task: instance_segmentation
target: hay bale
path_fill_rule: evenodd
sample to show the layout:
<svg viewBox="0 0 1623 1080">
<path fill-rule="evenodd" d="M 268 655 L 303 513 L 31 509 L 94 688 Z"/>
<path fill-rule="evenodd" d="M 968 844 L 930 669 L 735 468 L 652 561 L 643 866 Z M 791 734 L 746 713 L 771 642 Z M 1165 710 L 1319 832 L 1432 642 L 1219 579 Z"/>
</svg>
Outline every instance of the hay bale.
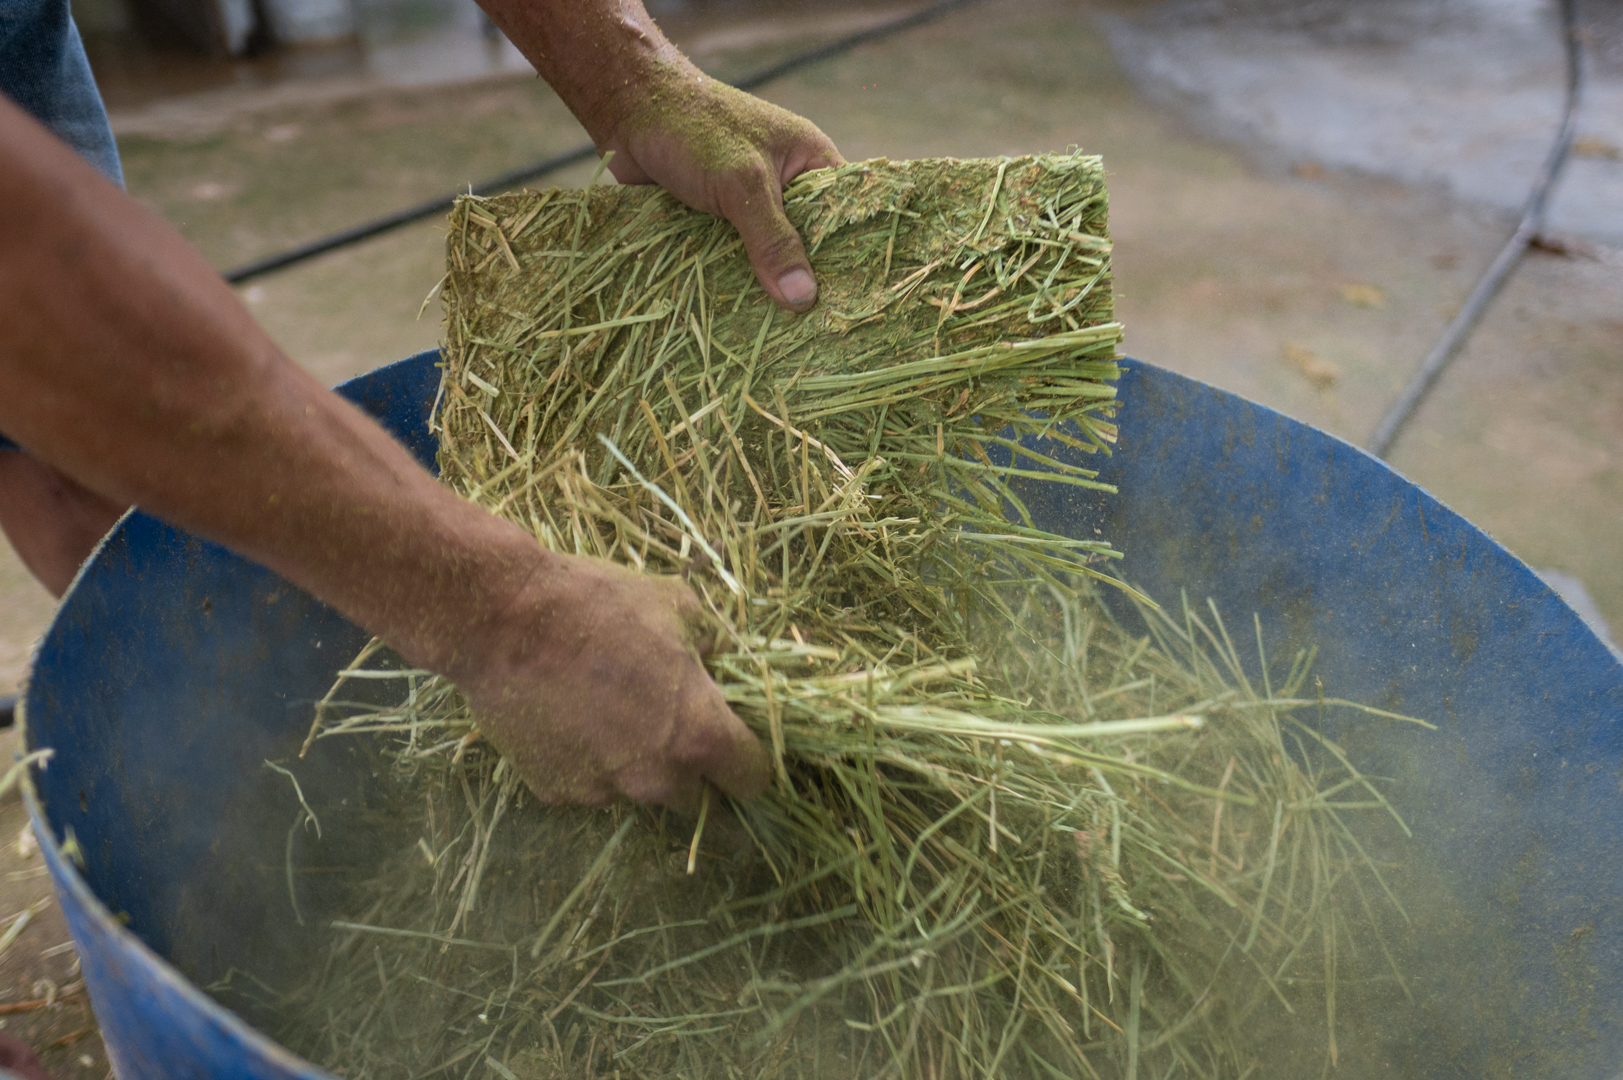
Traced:
<svg viewBox="0 0 1623 1080">
<path fill-rule="evenodd" d="M 851 604 L 827 603 L 825 583 L 874 605 L 861 619 L 941 626 L 942 593 L 917 584 L 957 558 L 962 534 L 1026 538 L 1028 550 L 1072 569 L 1114 555 L 1108 544 L 1041 535 L 1003 513 L 1011 478 L 1039 470 L 1050 481 L 1102 488 L 1088 470 L 1060 467 L 1029 449 L 1010 463 L 1015 438 L 1035 433 L 1093 453 L 1113 441 L 1115 357 L 1122 330 L 1112 317 L 1104 178 L 1099 158 L 1069 155 L 982 161 L 869 162 L 807 174 L 785 192 L 785 211 L 806 239 L 823 290 L 816 310 L 799 318 L 779 310 L 756 285 L 735 230 L 650 187 L 603 187 L 462 200 L 453 214 L 450 234 L 441 464 L 446 482 L 534 530 L 550 547 L 599 555 L 666 573 L 684 571 L 702 551 L 742 633 L 772 638 L 848 620 Z M 562 489 L 608 508 L 601 528 L 573 536 L 550 508 Z M 910 523 L 892 532 L 930 567 L 873 559 L 870 529 L 889 519 Z M 883 631 L 874 644 L 890 650 L 899 637 Z"/>
<path fill-rule="evenodd" d="M 445 381 L 438 416 L 445 481 L 558 549 L 689 577 L 731 640 L 711 668 L 731 705 L 771 748 L 777 779 L 766 797 L 735 807 L 741 847 L 648 810 L 542 811 L 489 748 L 453 685 L 424 672 L 404 672 L 400 707 L 320 717 L 313 737 L 385 733 L 405 790 L 426 801 L 422 838 L 360 897 L 320 979 L 298 996 L 284 1039 L 340 1070 L 422 1072 L 491 1054 L 497 1073 L 540 1078 L 622 1070 L 638 1076 L 1030 1076 L 1242 1075 L 1255 1068 L 1265 1022 L 1300 1005 L 1323 1011 L 1334 1056 L 1336 958 L 1381 885 L 1343 818 L 1385 802 L 1298 710 L 1336 706 L 1299 697 L 1312 657 L 1298 654 L 1276 690 L 1251 686 L 1220 620 L 1143 609 L 1150 636 L 1126 632 L 1091 593 L 1113 548 L 1036 530 L 1013 481 L 1109 489 L 1043 445 L 1106 453 L 1114 438 L 1116 350 L 1101 162 L 1073 154 L 984 161 L 867 162 L 805 175 L 784 196 L 818 271 L 822 299 L 808 316 L 781 313 L 756 285 L 733 229 L 648 188 L 594 188 L 461 200 L 451 220 Z M 1350 788 L 1368 797 L 1343 806 L 1329 796 Z"/>
</svg>

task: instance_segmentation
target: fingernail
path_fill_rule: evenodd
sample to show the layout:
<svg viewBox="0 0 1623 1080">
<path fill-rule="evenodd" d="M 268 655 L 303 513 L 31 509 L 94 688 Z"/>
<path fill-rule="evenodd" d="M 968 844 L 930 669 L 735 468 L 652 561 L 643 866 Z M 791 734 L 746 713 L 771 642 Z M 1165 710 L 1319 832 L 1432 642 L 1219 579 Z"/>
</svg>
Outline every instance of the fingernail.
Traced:
<svg viewBox="0 0 1623 1080">
<path fill-rule="evenodd" d="M 794 307 L 801 308 L 809 306 L 815 301 L 817 294 L 817 284 L 811 273 L 804 269 L 797 268 L 785 273 L 778 281 L 779 288 L 786 301 Z"/>
</svg>

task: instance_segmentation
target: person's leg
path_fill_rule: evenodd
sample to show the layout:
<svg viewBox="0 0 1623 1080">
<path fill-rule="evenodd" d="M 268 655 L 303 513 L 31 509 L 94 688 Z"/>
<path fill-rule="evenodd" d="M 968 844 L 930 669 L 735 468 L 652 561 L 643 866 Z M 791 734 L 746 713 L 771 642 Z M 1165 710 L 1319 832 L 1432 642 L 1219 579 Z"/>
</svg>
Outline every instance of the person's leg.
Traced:
<svg viewBox="0 0 1623 1080">
<path fill-rule="evenodd" d="M 77 484 L 53 468 L 22 452 L 0 452 L 0 527 L 26 567 L 55 597 L 63 596 L 79 567 L 126 509 Z"/>
</svg>

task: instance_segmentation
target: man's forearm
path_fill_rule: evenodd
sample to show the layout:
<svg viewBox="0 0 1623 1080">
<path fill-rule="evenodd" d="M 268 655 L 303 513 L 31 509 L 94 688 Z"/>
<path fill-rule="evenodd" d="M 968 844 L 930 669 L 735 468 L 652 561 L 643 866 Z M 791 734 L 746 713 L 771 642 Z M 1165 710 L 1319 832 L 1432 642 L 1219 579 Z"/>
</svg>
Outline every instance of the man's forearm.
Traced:
<svg viewBox="0 0 1623 1080">
<path fill-rule="evenodd" d="M 478 0 L 483 8 L 572 110 L 601 148 L 612 138 L 614 125 L 647 93 L 648 72 L 659 66 L 696 70 L 662 34 L 639 0 Z"/>
<path fill-rule="evenodd" d="M 484 589 L 494 594 L 471 610 L 500 611 L 504 594 L 537 570 L 533 543 L 521 531 L 473 509 L 439 485 L 375 424 L 291 363 L 259 328 L 210 267 L 167 226 L 105 180 L 8 102 L 0 102 L 0 430 L 89 488 L 210 536 L 271 567 L 385 636 L 419 663 L 454 666 L 450 650 L 474 628 L 436 624 L 434 597 Z"/>
</svg>

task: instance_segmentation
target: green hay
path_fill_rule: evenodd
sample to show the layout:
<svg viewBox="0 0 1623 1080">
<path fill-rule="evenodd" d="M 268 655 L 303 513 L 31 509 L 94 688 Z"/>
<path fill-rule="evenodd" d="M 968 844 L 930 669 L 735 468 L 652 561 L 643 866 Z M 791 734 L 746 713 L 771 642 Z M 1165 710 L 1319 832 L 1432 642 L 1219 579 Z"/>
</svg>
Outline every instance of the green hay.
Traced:
<svg viewBox="0 0 1623 1080">
<path fill-rule="evenodd" d="M 487 746 L 453 686 L 425 672 L 394 672 L 407 688 L 399 707 L 343 709 L 337 686 L 310 737 L 382 735 L 422 824 L 421 840 L 387 866 L 337 935 L 324 972 L 295 998 L 283 1039 L 344 1075 L 658 1076 L 1241 1076 L 1254 1067 L 1269 1017 L 1317 1012 L 1334 1052 L 1336 958 L 1391 899 L 1344 819 L 1391 808 L 1318 731 L 1326 703 L 1299 698 L 1312 657 L 1298 655 L 1276 689 L 1251 686 L 1220 620 L 1140 608 L 1152 632 L 1138 639 L 1107 616 L 1091 590 L 1113 548 L 1036 530 L 1020 495 L 1043 483 L 1109 491 L 1061 453 L 1105 453 L 1113 440 L 1115 346 L 1101 163 L 1078 154 L 989 161 L 870 162 L 805 175 L 784 193 L 788 216 L 807 239 L 823 292 L 817 310 L 799 319 L 778 311 L 755 284 L 730 225 L 690 212 L 654 189 L 606 188 L 462 200 L 452 217 L 445 377 L 438 419 L 445 481 L 556 549 L 687 576 L 728 637 L 711 670 L 732 706 L 771 749 L 776 776 L 770 793 L 697 830 L 649 810 L 542 811 Z"/>
</svg>

